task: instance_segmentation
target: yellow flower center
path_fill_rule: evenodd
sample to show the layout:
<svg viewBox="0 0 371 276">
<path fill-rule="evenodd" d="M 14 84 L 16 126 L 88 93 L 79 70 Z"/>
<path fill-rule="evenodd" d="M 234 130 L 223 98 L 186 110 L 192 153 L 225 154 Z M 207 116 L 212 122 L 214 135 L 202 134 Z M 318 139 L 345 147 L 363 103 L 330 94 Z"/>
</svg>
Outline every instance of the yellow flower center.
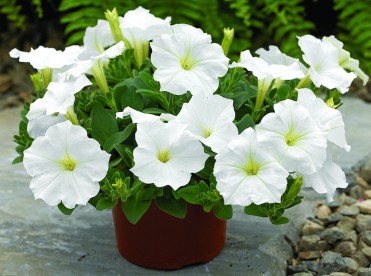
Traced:
<svg viewBox="0 0 371 276">
<path fill-rule="evenodd" d="M 246 164 L 243 168 L 244 172 L 245 171 L 248 176 L 257 175 L 259 171 L 259 164 L 257 162 L 251 161 L 250 162 Z"/>
<path fill-rule="evenodd" d="M 157 155 L 158 160 L 162 162 L 162 163 L 166 163 L 170 160 L 169 151 L 171 150 L 167 149 L 169 150 L 160 150 Z"/>
<path fill-rule="evenodd" d="M 77 164 L 77 162 L 69 157 L 70 156 L 66 156 L 64 160 L 61 161 L 61 163 L 63 167 L 64 170 L 69 171 L 73 171 L 75 168 Z"/>
<path fill-rule="evenodd" d="M 206 138 L 210 137 L 212 135 L 213 131 L 212 129 L 208 128 L 204 128 L 203 131 L 203 137 Z"/>
<path fill-rule="evenodd" d="M 185 70 L 190 70 L 194 66 L 196 62 L 192 60 L 191 55 L 189 49 L 188 51 L 182 59 L 181 57 L 180 64 L 181 62 L 181 67 Z"/>
</svg>

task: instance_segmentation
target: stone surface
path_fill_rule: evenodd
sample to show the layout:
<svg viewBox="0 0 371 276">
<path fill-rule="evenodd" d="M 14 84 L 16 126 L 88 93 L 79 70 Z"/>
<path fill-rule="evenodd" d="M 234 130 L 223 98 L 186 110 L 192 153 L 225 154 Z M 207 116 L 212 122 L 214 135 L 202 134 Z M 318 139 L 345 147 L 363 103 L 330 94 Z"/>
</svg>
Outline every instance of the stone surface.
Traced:
<svg viewBox="0 0 371 276">
<path fill-rule="evenodd" d="M 302 231 L 302 235 L 310 235 L 317 234 L 321 233 L 324 229 L 324 226 L 314 222 L 307 219 L 306 221 L 305 219 L 304 225 Z"/>
<path fill-rule="evenodd" d="M 354 260 L 348 257 L 345 257 L 344 260 L 346 264 L 346 271 L 349 273 L 353 273 L 357 270 L 359 266 L 357 262 Z"/>
<path fill-rule="evenodd" d="M 360 202 L 354 205 L 358 207 L 361 213 L 367 214 L 371 214 L 371 199 L 367 199 L 367 200 Z"/>
<path fill-rule="evenodd" d="M 322 205 L 320 206 L 319 206 L 316 212 L 316 217 L 322 220 L 323 220 L 329 217 L 331 214 L 332 213 L 330 208 L 326 205 Z"/>
<path fill-rule="evenodd" d="M 299 252 L 299 259 L 303 260 L 307 260 L 316 259 L 321 257 L 321 252 L 319 251 L 309 251 L 307 252 Z"/>
<path fill-rule="evenodd" d="M 344 206 L 340 207 L 340 214 L 346 216 L 356 216 L 360 211 L 357 204 L 355 205 L 357 206 L 351 205 L 353 206 Z"/>
<path fill-rule="evenodd" d="M 364 242 L 368 245 L 371 246 L 371 231 L 369 230 L 367 231 L 365 231 L 361 233 L 361 238 L 363 241 Z"/>
<path fill-rule="evenodd" d="M 359 214 L 356 219 L 356 229 L 359 233 L 360 232 L 368 230 L 371 230 L 371 215 L 367 215 Z"/>
<path fill-rule="evenodd" d="M 342 240 L 345 238 L 345 234 L 344 231 L 336 227 L 326 228 L 320 235 L 320 238 L 323 240 L 327 241 L 330 244 L 334 244 L 338 241 Z"/>
<path fill-rule="evenodd" d="M 338 243 L 335 247 L 335 252 L 336 252 L 340 253 L 343 257 L 349 257 L 353 255 L 356 251 L 357 249 L 354 243 L 350 241 L 345 241 Z"/>
<path fill-rule="evenodd" d="M 357 272 L 357 275 L 360 276 L 371 276 L 371 268 L 359 268 Z"/>
<path fill-rule="evenodd" d="M 346 232 L 350 232 L 350 231 L 354 230 L 356 222 L 357 221 L 353 218 L 347 217 L 342 217 L 339 221 L 337 225 L 338 228 L 341 229 Z"/>
</svg>

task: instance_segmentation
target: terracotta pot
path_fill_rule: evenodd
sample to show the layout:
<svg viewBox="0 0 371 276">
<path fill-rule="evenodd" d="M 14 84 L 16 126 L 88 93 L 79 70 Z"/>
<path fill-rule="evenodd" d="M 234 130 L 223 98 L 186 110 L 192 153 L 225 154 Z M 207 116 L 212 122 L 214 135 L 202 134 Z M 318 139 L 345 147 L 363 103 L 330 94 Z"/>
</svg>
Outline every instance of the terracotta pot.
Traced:
<svg viewBox="0 0 371 276">
<path fill-rule="evenodd" d="M 187 209 L 187 215 L 185 219 L 176 218 L 159 210 L 154 201 L 146 213 L 137 224 L 133 225 L 126 218 L 121 209 L 121 201 L 113 209 L 113 215 L 118 249 L 121 255 L 129 261 L 140 266 L 153 269 L 174 270 L 191 264 L 208 262 L 218 255 L 224 247 L 226 230 L 226 221 L 216 218 L 212 212 L 208 213 L 204 212 L 201 206 L 188 204 Z"/>
</svg>

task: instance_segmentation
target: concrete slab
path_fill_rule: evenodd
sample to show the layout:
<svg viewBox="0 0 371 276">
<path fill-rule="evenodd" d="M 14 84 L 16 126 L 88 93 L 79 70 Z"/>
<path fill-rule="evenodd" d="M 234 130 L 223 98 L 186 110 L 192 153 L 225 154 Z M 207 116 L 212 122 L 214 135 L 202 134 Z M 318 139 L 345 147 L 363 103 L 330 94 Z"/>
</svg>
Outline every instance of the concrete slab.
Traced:
<svg viewBox="0 0 371 276">
<path fill-rule="evenodd" d="M 16 156 L 12 137 L 17 131 L 19 109 L 10 109 L 0 112 L 0 256 L 0 275 L 161 275 L 165 272 L 145 269 L 135 266 L 121 257 L 116 248 L 111 211 L 98 212 L 90 206 L 78 208 L 71 217 L 63 215 L 56 208 L 50 207 L 39 200 L 35 201 L 28 186 L 30 179 L 21 165 L 10 165 L 11 161 Z M 292 246 L 298 240 L 300 226 L 306 216 L 313 214 L 313 201 L 319 198 L 312 191 L 305 191 L 306 201 L 289 211 L 291 222 L 283 226 L 274 226 L 266 219 L 243 215 L 242 208 L 236 207 L 233 219 L 228 222 L 226 246 L 222 253 L 212 261 L 206 264 L 190 266 L 178 271 L 167 272 L 173 275 L 286 275 L 286 261 L 292 257 Z M 371 106 L 363 103 L 356 99 L 347 99 L 343 111 L 347 127 L 349 143 L 353 145 L 352 155 L 344 158 L 341 152 L 334 157 L 344 166 L 352 168 L 367 156 L 371 150 L 368 146 L 371 118 Z"/>
</svg>

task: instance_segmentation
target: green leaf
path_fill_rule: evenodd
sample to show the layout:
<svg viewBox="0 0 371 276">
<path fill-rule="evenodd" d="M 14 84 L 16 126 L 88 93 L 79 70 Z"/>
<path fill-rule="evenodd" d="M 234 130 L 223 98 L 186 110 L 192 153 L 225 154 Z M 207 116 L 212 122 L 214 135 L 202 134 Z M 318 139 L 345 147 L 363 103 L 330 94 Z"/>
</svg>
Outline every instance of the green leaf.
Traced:
<svg viewBox="0 0 371 276">
<path fill-rule="evenodd" d="M 123 109 L 126 107 L 130 107 L 136 110 L 141 111 L 143 110 L 144 106 L 144 100 L 142 95 L 136 92 L 136 91 L 135 87 L 132 86 L 126 89 L 125 88 L 125 87 L 120 86 L 122 87 L 118 87 L 117 89 L 125 89 L 125 93 L 124 91 L 122 94 L 121 101 L 121 105 Z"/>
<path fill-rule="evenodd" d="M 13 164 L 17 164 L 23 162 L 23 156 L 19 156 L 13 160 L 12 163 Z"/>
<path fill-rule="evenodd" d="M 161 197 L 157 197 L 156 199 L 156 203 L 159 209 L 175 217 L 180 218 L 185 218 L 187 211 L 187 206 L 186 202 L 182 199 L 178 199 L 178 200 L 173 197 L 169 198 Z"/>
<path fill-rule="evenodd" d="M 122 203 L 122 210 L 129 221 L 130 223 L 135 224 L 137 223 L 150 207 L 152 201 L 150 200 L 141 200 L 143 199 L 136 197 L 138 196 L 133 196 L 128 198 L 126 202 Z"/>
<path fill-rule="evenodd" d="M 197 196 L 199 193 L 199 187 L 197 186 L 187 186 L 182 188 L 177 191 L 178 196 L 182 198 L 186 201 L 192 204 L 201 204 L 201 202 L 199 198 Z"/>
<path fill-rule="evenodd" d="M 117 144 L 121 144 L 122 143 L 131 135 L 135 128 L 135 125 L 131 123 L 131 124 L 128 125 L 123 131 L 114 133 L 113 135 L 108 138 L 104 144 L 103 149 L 108 152 L 110 153 L 114 148 Z"/>
<path fill-rule="evenodd" d="M 76 208 L 70 209 L 64 206 L 64 204 L 62 202 L 58 204 L 58 208 L 63 214 L 67 215 L 71 215 L 72 213 L 75 209 Z"/>
<path fill-rule="evenodd" d="M 244 210 L 245 214 L 257 216 L 262 217 L 267 217 L 268 215 L 263 211 L 259 205 L 252 204 L 250 205 L 245 207 Z"/>
<path fill-rule="evenodd" d="M 118 128 L 114 112 L 110 110 L 104 109 L 100 104 L 96 104 L 93 109 L 91 113 L 92 123 L 91 121 L 92 134 L 93 138 L 97 140 L 103 146 L 107 140 L 114 134 L 118 132 Z"/>
<path fill-rule="evenodd" d="M 106 209 L 108 209 L 112 208 L 116 205 L 118 201 L 117 199 L 113 200 L 112 200 L 108 198 L 101 198 L 98 202 L 96 206 L 96 209 L 99 211 Z"/>
<path fill-rule="evenodd" d="M 246 114 L 241 120 L 236 123 L 237 128 L 239 133 L 243 132 L 244 130 L 250 127 L 254 127 L 255 125 L 255 124 L 250 114 Z"/>
<path fill-rule="evenodd" d="M 273 224 L 278 225 L 285 224 L 289 222 L 289 219 L 285 217 L 281 217 L 283 216 L 279 217 L 278 219 L 274 219 L 270 218 L 270 220 Z"/>
<path fill-rule="evenodd" d="M 220 202 L 214 206 L 213 211 L 216 217 L 217 217 L 224 220 L 231 219 L 233 215 L 233 209 L 231 205 L 224 205 L 224 204 Z"/>
<path fill-rule="evenodd" d="M 133 155 L 131 150 L 127 147 L 121 144 L 115 144 L 114 146 L 115 150 L 119 153 L 125 163 L 129 168 L 133 167 Z"/>
</svg>

